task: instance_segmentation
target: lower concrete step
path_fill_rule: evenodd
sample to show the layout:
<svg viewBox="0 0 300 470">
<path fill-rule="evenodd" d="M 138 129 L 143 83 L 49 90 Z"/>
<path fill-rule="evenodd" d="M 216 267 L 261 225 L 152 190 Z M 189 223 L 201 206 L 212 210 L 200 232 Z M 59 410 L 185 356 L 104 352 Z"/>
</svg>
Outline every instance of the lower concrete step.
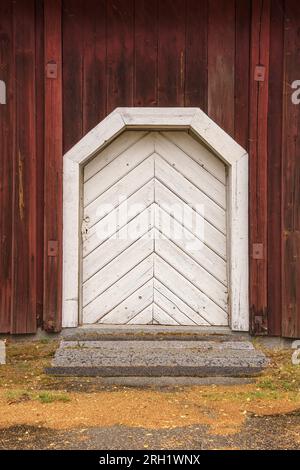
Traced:
<svg viewBox="0 0 300 470">
<path fill-rule="evenodd" d="M 62 341 L 56 353 L 51 367 L 47 369 L 48 373 L 54 375 L 77 376 L 124 377 L 249 377 L 259 374 L 267 364 L 267 360 L 263 353 L 255 349 L 250 341 L 184 341 L 177 340 L 143 341 L 111 341 Z"/>
</svg>

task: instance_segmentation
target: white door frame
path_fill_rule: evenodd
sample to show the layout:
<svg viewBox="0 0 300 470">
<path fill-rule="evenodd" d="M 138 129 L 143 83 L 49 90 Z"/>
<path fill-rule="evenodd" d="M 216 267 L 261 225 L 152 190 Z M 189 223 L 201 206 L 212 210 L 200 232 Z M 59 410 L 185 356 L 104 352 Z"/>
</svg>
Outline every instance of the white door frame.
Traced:
<svg viewBox="0 0 300 470">
<path fill-rule="evenodd" d="M 120 134 L 126 130 L 133 129 L 164 130 L 187 130 L 193 134 L 227 165 L 228 171 L 228 221 L 229 259 L 229 286 L 230 328 L 235 331 L 249 331 L 249 304 L 248 295 L 249 285 L 248 236 L 248 153 L 202 111 L 198 108 L 117 108 L 84 137 L 70 150 L 64 155 L 63 162 L 63 285 L 62 308 L 62 327 L 76 327 L 79 323 L 80 297 L 80 274 L 81 216 L 82 170 L 85 163 L 98 153 Z"/>
</svg>

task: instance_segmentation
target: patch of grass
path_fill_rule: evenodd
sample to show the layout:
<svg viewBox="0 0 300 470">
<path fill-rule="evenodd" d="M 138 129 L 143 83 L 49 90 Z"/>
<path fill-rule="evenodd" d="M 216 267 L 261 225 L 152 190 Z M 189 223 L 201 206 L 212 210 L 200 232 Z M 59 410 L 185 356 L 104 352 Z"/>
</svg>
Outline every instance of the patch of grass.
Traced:
<svg viewBox="0 0 300 470">
<path fill-rule="evenodd" d="M 289 392 L 293 392 L 300 393 L 300 366 L 292 364 L 291 358 L 292 354 L 292 350 L 276 350 L 274 351 L 264 350 L 264 352 L 269 358 L 271 362 L 269 367 L 265 371 L 262 377 L 258 380 L 257 385 L 261 388 L 265 389 Z"/>
<path fill-rule="evenodd" d="M 256 390 L 251 392 L 247 394 L 247 400 L 249 400 L 249 401 L 258 399 L 263 400 L 276 400 L 284 398 L 282 393 L 275 390 L 262 390 L 258 389 Z"/>
<path fill-rule="evenodd" d="M 261 379 L 258 384 L 260 388 L 270 390 L 276 390 L 276 385 L 272 379 L 270 378 L 264 378 L 266 379 Z"/>
<path fill-rule="evenodd" d="M 6 392 L 6 394 L 5 395 L 8 402 L 10 404 L 18 403 L 31 400 L 31 395 L 29 392 L 21 390 L 13 390 Z"/>
<path fill-rule="evenodd" d="M 55 351 L 58 346 L 59 342 L 54 340 L 43 339 L 42 341 L 28 341 L 12 343 L 8 342 L 7 347 L 7 357 L 9 363 L 13 363 L 26 360 L 29 361 L 35 360 L 39 360 L 42 358 L 48 358 L 53 356 Z"/>
<path fill-rule="evenodd" d="M 45 391 L 46 392 L 40 392 L 38 395 L 38 400 L 42 403 L 65 402 L 64 403 L 71 401 L 69 400 L 71 400 L 69 396 L 66 394 L 49 392 Z"/>
<path fill-rule="evenodd" d="M 42 403 L 64 402 L 64 403 L 72 401 L 71 399 L 67 394 L 47 391 L 43 391 L 36 393 L 26 390 L 10 390 L 5 393 L 6 400 L 7 400 L 9 404 L 13 404 L 20 403 L 26 401 L 38 401 Z"/>
<path fill-rule="evenodd" d="M 56 340 L 43 339 L 42 341 L 21 341 L 17 342 L 7 341 L 7 364 L 0 367 L 0 387 L 6 389 L 46 390 L 55 380 L 51 377 L 46 375 L 44 371 L 45 367 L 49 366 L 52 358 L 60 342 Z"/>
<path fill-rule="evenodd" d="M 248 402 L 253 401 L 258 399 L 263 400 L 275 400 L 282 399 L 286 397 L 286 393 L 278 390 L 262 389 L 258 387 L 254 389 L 252 388 L 241 387 L 240 391 L 234 391 L 230 388 L 228 388 L 228 391 L 223 389 L 221 394 L 218 390 L 214 391 L 209 391 L 201 394 L 201 397 L 205 398 L 207 401 L 212 402 L 224 401 L 231 402 Z"/>
<path fill-rule="evenodd" d="M 53 338 L 49 337 L 45 338 L 43 338 L 39 340 L 39 343 L 44 344 L 46 345 L 51 343 L 52 341 L 53 343 Z"/>
<path fill-rule="evenodd" d="M 292 381 L 293 382 L 283 381 L 281 385 L 284 390 L 289 391 L 294 391 L 295 387 L 295 383 Z"/>
</svg>

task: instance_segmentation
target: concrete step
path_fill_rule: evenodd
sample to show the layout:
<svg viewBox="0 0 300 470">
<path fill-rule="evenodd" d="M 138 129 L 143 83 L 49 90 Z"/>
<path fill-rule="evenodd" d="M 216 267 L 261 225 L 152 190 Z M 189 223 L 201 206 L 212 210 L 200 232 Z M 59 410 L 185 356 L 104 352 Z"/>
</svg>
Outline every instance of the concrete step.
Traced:
<svg viewBox="0 0 300 470">
<path fill-rule="evenodd" d="M 255 349 L 250 341 L 182 341 L 173 339 L 172 341 L 164 340 L 157 341 L 147 340 L 133 341 L 129 340 L 117 341 L 62 341 L 56 353 L 51 367 L 46 370 L 50 375 L 83 376 L 118 377 L 250 377 L 259 374 L 267 364 L 267 360 L 263 353 Z"/>
<path fill-rule="evenodd" d="M 147 341 L 166 340 L 171 341 L 175 340 L 186 341 L 241 341 L 249 339 L 249 335 L 245 333 L 232 332 L 229 328 L 224 327 L 176 326 L 146 325 L 98 325 L 89 325 L 76 328 L 64 329 L 62 333 L 64 341 L 129 341 Z"/>
</svg>

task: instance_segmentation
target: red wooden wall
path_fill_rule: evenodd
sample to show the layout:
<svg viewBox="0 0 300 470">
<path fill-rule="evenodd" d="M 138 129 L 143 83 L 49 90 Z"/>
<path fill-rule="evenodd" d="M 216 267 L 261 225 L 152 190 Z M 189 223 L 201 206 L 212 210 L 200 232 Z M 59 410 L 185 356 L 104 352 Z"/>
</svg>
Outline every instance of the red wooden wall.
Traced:
<svg viewBox="0 0 300 470">
<path fill-rule="evenodd" d="M 0 332 L 33 333 L 39 325 L 50 331 L 59 331 L 61 322 L 61 304 L 62 154 L 117 106 L 199 106 L 250 152 L 250 304 L 252 333 L 300 337 L 300 147 L 300 106 L 292 103 L 292 81 L 300 79 L 300 3 L 296 0 L 0 0 L 0 80 L 7 82 L 7 105 L 0 106 Z M 264 66 L 264 81 L 256 81 L 256 65 Z M 253 255 L 253 244 L 259 244 L 263 252 L 262 260 Z M 49 65 L 55 68 L 55 79 L 48 75 Z"/>
</svg>

